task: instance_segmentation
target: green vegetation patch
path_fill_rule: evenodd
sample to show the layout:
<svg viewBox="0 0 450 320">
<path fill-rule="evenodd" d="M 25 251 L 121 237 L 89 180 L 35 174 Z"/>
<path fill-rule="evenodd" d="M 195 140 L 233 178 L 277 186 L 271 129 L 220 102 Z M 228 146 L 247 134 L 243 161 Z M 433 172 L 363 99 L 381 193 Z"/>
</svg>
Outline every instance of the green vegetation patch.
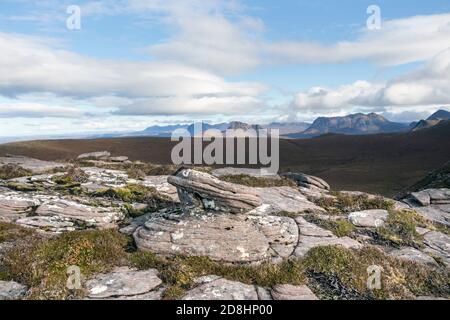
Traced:
<svg viewBox="0 0 450 320">
<path fill-rule="evenodd" d="M 405 245 L 419 248 L 423 246 L 423 237 L 415 231 L 417 227 L 429 227 L 428 223 L 424 218 L 413 211 L 407 210 L 395 211 L 397 210 L 391 210 L 384 226 L 376 229 L 376 233 L 380 239 L 388 242 L 392 245 L 396 245 L 398 246 Z"/>
<path fill-rule="evenodd" d="M 297 186 L 295 182 L 289 179 L 283 178 L 279 179 L 275 179 L 260 177 L 255 177 L 244 174 L 238 175 L 227 175 L 219 177 L 220 180 L 228 182 L 247 186 L 252 187 L 275 187 L 288 186 L 296 188 Z"/>
<path fill-rule="evenodd" d="M 346 214 L 357 211 L 376 209 L 392 210 L 394 207 L 394 202 L 386 199 L 382 197 L 370 197 L 367 195 L 351 195 L 338 192 L 332 194 L 336 198 L 328 197 L 323 197 L 319 199 L 311 199 L 314 203 L 323 208 L 329 213 L 338 215 L 341 214 Z"/>
<path fill-rule="evenodd" d="M 129 184 L 125 187 L 121 188 L 112 188 L 100 190 L 91 194 L 95 197 L 104 197 L 122 201 L 127 203 L 124 207 L 128 214 L 133 217 L 139 216 L 149 212 L 152 212 L 175 205 L 174 204 L 171 198 L 158 192 L 155 188 L 136 184 Z M 128 203 L 143 203 L 148 205 L 145 209 L 138 210 Z"/>
<path fill-rule="evenodd" d="M 6 183 L 6 187 L 8 187 L 8 188 L 16 191 L 25 192 L 40 191 L 44 189 L 44 188 L 35 184 L 27 184 L 15 182 L 11 182 L 11 181 Z"/>
<path fill-rule="evenodd" d="M 346 219 L 332 220 L 326 220 L 321 218 L 314 214 L 307 214 L 303 216 L 306 220 L 332 232 L 335 235 L 339 237 L 350 236 L 356 229 L 356 227 Z"/>
<path fill-rule="evenodd" d="M 4 273 L 10 279 L 27 285 L 32 288 L 29 299 L 63 299 L 73 296 L 82 296 L 83 292 L 73 292 L 66 288 L 67 274 L 67 268 L 74 265 L 80 267 L 83 276 L 88 277 L 96 273 L 108 271 L 115 266 L 125 264 L 127 255 L 125 249 L 129 243 L 129 238 L 113 230 L 76 231 L 64 234 L 49 240 L 35 237 L 34 241 L 29 241 L 6 252 L 3 258 Z"/>
<path fill-rule="evenodd" d="M 23 239 L 33 234 L 32 230 L 21 227 L 15 224 L 0 221 L 0 243 L 3 242 L 11 242 L 17 240 Z"/>
<path fill-rule="evenodd" d="M 402 261 L 391 258 L 375 247 L 365 247 L 359 251 L 347 249 L 339 246 L 327 246 L 310 249 L 304 261 L 304 266 L 311 281 L 311 285 L 319 296 L 326 299 L 408 299 L 422 295 L 448 297 L 450 294 L 450 273 L 446 270 L 436 270 L 411 262 Z M 367 282 L 370 273 L 367 269 L 372 266 L 378 266 L 382 268 L 381 275 L 381 289 L 368 289 Z"/>
<path fill-rule="evenodd" d="M 413 263 L 393 259 L 374 247 L 366 247 L 360 250 L 352 250 L 337 246 L 319 247 L 311 249 L 303 260 L 289 260 L 276 264 L 267 262 L 257 266 L 229 265 L 213 261 L 206 257 L 187 257 L 183 256 L 165 257 L 148 252 L 134 250 L 131 238 L 120 233 L 116 230 L 95 230 L 70 232 L 50 239 L 44 239 L 31 231 L 8 224 L 0 223 L 0 237 L 10 239 L 16 239 L 20 237 L 32 237 L 31 241 L 20 241 L 3 255 L 0 269 L 1 279 L 12 280 L 25 284 L 31 288 L 28 299 L 66 299 L 83 297 L 86 293 L 81 290 L 70 290 L 66 288 L 67 276 L 67 268 L 74 265 L 80 267 L 84 280 L 98 273 L 108 272 L 117 266 L 127 266 L 141 270 L 156 268 L 167 289 L 164 294 L 164 299 L 178 299 L 194 286 L 194 279 L 206 275 L 217 275 L 233 281 L 266 287 L 270 287 L 276 284 L 308 284 L 319 297 L 327 299 L 351 299 L 355 298 L 378 299 L 404 299 L 419 295 L 449 297 L 450 293 L 448 269 L 433 269 Z M 377 265 L 383 268 L 381 289 L 369 290 L 366 285 L 368 276 L 367 267 Z"/>
<path fill-rule="evenodd" d="M 52 180 L 54 182 L 61 185 L 68 185 L 85 183 L 89 180 L 89 175 L 84 172 L 83 170 L 78 167 L 70 167 L 64 175 L 58 175 L 53 177 Z"/>
<path fill-rule="evenodd" d="M 5 180 L 22 177 L 27 176 L 31 176 L 32 172 L 29 170 L 17 165 L 12 164 L 8 164 L 6 165 L 0 166 L 0 179 L 4 179 Z"/>
<path fill-rule="evenodd" d="M 164 294 L 164 298 L 169 299 L 175 299 L 179 298 L 194 285 L 194 279 L 198 277 L 209 275 L 215 275 L 223 277 L 230 280 L 267 287 L 270 287 L 276 284 L 290 283 L 295 285 L 304 284 L 306 280 L 302 267 L 302 264 L 298 261 L 286 261 L 279 264 L 264 263 L 258 266 L 240 266 L 226 265 L 219 263 L 213 261 L 207 257 L 188 257 L 180 256 L 169 258 L 160 257 L 148 252 L 137 252 L 131 255 L 130 259 L 132 266 L 142 269 L 156 268 L 160 271 L 160 276 L 168 286 Z"/>
</svg>

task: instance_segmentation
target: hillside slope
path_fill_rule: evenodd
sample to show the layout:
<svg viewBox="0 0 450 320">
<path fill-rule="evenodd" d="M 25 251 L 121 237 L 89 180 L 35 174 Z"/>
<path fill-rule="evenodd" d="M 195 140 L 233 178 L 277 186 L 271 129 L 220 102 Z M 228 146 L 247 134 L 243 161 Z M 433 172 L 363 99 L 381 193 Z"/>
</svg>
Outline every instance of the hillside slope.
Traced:
<svg viewBox="0 0 450 320">
<path fill-rule="evenodd" d="M 441 166 L 450 159 L 450 121 L 445 121 L 433 127 L 410 133 L 400 133 L 356 136 L 352 135 L 327 135 L 312 139 L 294 140 L 280 140 L 280 162 L 283 170 L 289 169 L 295 171 L 300 171 L 322 177 L 328 181 L 334 189 L 351 189 L 393 195 L 410 186 L 422 178 L 429 172 Z M 111 151 L 113 155 L 127 155 L 131 159 L 162 164 L 171 162 L 170 157 L 171 149 L 177 143 L 165 138 L 118 138 L 116 139 L 70 140 L 54 140 L 23 142 L 12 143 L 0 145 L 0 156 L 7 154 L 24 155 L 46 160 L 71 159 L 82 153 L 103 150 Z"/>
</svg>

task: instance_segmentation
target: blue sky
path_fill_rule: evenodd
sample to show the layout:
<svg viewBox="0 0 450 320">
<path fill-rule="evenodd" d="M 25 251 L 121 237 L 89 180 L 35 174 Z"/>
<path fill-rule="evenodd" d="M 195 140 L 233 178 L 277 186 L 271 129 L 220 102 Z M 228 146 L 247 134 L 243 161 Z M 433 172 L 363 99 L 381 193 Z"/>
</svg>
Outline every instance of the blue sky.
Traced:
<svg viewBox="0 0 450 320">
<path fill-rule="evenodd" d="M 222 121 L 235 119 L 263 123 L 274 121 L 310 121 L 318 116 L 342 115 L 354 112 L 378 112 L 395 121 L 410 121 L 425 117 L 440 107 L 448 108 L 450 104 L 450 6 L 449 0 L 411 1 L 384 1 L 346 0 L 342 1 L 196 0 L 137 0 L 57 1 L 1 0 L 0 8 L 0 136 L 139 130 L 154 124 L 184 123 L 196 120 Z M 69 30 L 65 24 L 70 15 L 66 11 L 71 4 L 80 7 L 81 30 Z M 371 4 L 381 9 L 381 29 L 369 30 L 366 22 L 370 15 L 366 11 Z"/>
</svg>

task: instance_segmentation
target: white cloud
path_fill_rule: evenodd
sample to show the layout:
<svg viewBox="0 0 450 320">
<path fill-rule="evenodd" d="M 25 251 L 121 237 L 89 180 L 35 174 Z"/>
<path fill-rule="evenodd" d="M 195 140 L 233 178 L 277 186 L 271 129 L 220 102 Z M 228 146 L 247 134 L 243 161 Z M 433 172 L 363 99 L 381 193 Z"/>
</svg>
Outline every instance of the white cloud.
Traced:
<svg viewBox="0 0 450 320">
<path fill-rule="evenodd" d="M 199 114 L 206 115 L 238 115 L 247 113 L 260 114 L 264 105 L 258 98 L 245 96 L 243 97 L 182 97 L 177 97 L 146 99 L 129 104 L 120 106 L 118 111 L 113 114 L 124 115 L 170 115 L 187 113 L 191 115 Z"/>
<path fill-rule="evenodd" d="M 63 107 L 55 106 L 49 106 L 44 104 L 30 103 L 0 103 L 0 118 L 14 118 L 18 117 L 31 118 L 40 118 L 44 117 L 53 118 L 60 118 L 79 117 L 83 116 L 83 112 L 76 108 Z"/>
<path fill-rule="evenodd" d="M 226 101 L 251 101 L 266 90 L 265 86 L 256 83 L 230 82 L 210 72 L 172 62 L 143 61 L 137 62 L 93 59 L 58 48 L 40 39 L 4 33 L 0 33 L 0 71 L 0 95 L 15 97 L 28 94 L 49 94 L 66 99 L 70 98 L 92 103 L 95 106 L 104 106 L 108 103 L 116 103 L 110 108 L 122 106 L 121 112 L 125 112 L 125 105 L 143 99 L 162 101 L 170 112 L 190 113 L 190 108 L 200 112 L 212 113 L 210 109 L 217 109 L 218 101 L 222 101 L 220 110 L 228 114 Z M 167 106 L 169 101 L 179 102 L 179 97 L 189 97 L 189 105 Z M 157 104 L 148 104 L 144 114 L 152 114 L 153 107 L 158 114 L 162 110 Z M 142 105 L 138 112 L 143 113 Z M 125 113 L 130 114 L 131 108 Z"/>
<path fill-rule="evenodd" d="M 398 65 L 412 62 L 429 60 L 438 53 L 450 48 L 450 14 L 437 14 L 439 15 L 418 16 L 401 19 L 386 20 L 380 30 L 373 30 L 363 29 L 357 39 L 353 41 L 344 41 L 329 45 L 323 45 L 319 43 L 297 42 L 289 41 L 265 44 L 265 50 L 279 62 L 290 63 L 336 63 L 350 61 L 357 59 L 368 59 L 382 65 Z"/>
<path fill-rule="evenodd" d="M 350 108 L 365 108 L 375 111 L 391 108 L 391 112 L 396 112 L 392 108 L 400 109 L 419 108 L 423 108 L 429 106 L 450 105 L 450 49 L 439 54 L 421 68 L 416 71 L 397 78 L 385 83 L 372 83 L 365 81 L 358 81 L 352 84 L 344 85 L 334 89 L 322 88 L 311 88 L 310 90 L 296 94 L 292 106 L 295 110 L 318 111 L 318 112 L 326 110 L 338 111 Z"/>
</svg>

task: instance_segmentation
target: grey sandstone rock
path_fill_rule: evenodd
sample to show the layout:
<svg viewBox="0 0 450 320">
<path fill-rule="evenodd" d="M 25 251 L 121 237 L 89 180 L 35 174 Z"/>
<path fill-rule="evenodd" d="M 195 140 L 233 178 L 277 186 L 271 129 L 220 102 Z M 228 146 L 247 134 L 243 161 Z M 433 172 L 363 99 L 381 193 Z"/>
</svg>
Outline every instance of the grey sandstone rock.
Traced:
<svg viewBox="0 0 450 320">
<path fill-rule="evenodd" d="M 128 157 L 126 156 L 120 156 L 116 157 L 110 157 L 109 160 L 113 162 L 124 162 L 128 160 Z"/>
<path fill-rule="evenodd" d="M 36 174 L 44 173 L 51 170 L 59 168 L 64 168 L 65 164 L 55 162 L 45 161 L 27 157 L 21 156 L 14 156 L 10 155 L 12 156 L 0 157 L 0 166 L 10 164 L 19 166 L 32 172 Z"/>
<path fill-rule="evenodd" d="M 295 181 L 300 187 L 309 188 L 313 187 L 324 190 L 330 190 L 330 187 L 328 183 L 322 179 L 318 177 L 313 176 L 302 173 L 296 173 L 288 172 L 281 175 L 283 176 L 290 179 Z"/>
<path fill-rule="evenodd" d="M 252 188 L 221 181 L 211 175 L 193 170 L 187 169 L 181 169 L 172 176 L 168 176 L 168 182 L 177 187 L 180 200 L 185 208 L 189 208 L 202 207 L 209 210 L 216 211 L 220 211 L 234 213 L 242 213 L 253 209 L 261 205 L 261 200 Z"/>
<path fill-rule="evenodd" d="M 162 175 L 160 176 L 146 176 L 144 180 L 142 181 L 138 181 L 135 183 L 141 184 L 147 187 L 151 187 L 155 188 L 158 192 L 171 198 L 174 202 L 179 202 L 178 194 L 177 192 L 177 188 L 172 185 L 168 183 L 168 176 L 166 175 Z"/>
<path fill-rule="evenodd" d="M 124 213 L 119 208 L 105 207 L 97 207 L 89 206 L 73 201 L 62 199 L 55 199 L 57 200 L 50 201 L 43 204 L 37 208 L 36 213 L 39 216 L 54 216 L 66 219 L 69 219 L 78 223 L 84 223 L 90 226 L 102 228 L 107 228 L 115 226 L 120 221 L 124 218 Z"/>
<path fill-rule="evenodd" d="M 110 157 L 111 155 L 111 153 L 107 151 L 100 151 L 96 152 L 93 152 L 81 154 L 76 158 L 78 159 L 105 159 Z"/>
<path fill-rule="evenodd" d="M 16 220 L 15 223 L 20 225 L 24 227 L 32 228 L 40 230 L 46 233 L 60 233 L 65 232 L 74 231 L 78 229 L 83 229 L 75 223 L 69 219 L 61 217 L 53 216 L 33 216 L 31 217 L 27 217 Z"/>
<path fill-rule="evenodd" d="M 162 281 L 158 276 L 158 272 L 156 269 L 152 269 L 141 271 L 136 271 L 123 266 L 122 268 L 116 268 L 113 272 L 104 274 L 99 274 L 86 282 L 86 286 L 89 298 L 97 299 L 101 299 L 117 297 L 130 297 L 146 299 L 159 296 L 160 298 L 160 293 L 150 293 L 161 285 Z"/>
<path fill-rule="evenodd" d="M 450 189 L 442 188 L 440 189 L 428 189 L 417 192 L 414 192 L 405 197 L 402 201 L 409 205 L 417 212 L 426 218 L 430 220 L 446 226 L 450 226 Z"/>
<path fill-rule="evenodd" d="M 271 188 L 255 188 L 255 192 L 257 193 L 261 200 L 260 200 L 263 205 L 269 205 L 270 207 L 267 213 L 276 214 L 282 211 L 294 213 L 301 213 L 307 211 L 321 212 L 325 212 L 322 208 L 316 205 L 310 201 L 302 194 L 297 190 L 290 187 L 273 187 Z"/>
<path fill-rule="evenodd" d="M 300 235 L 298 244 L 294 252 L 294 255 L 299 258 L 303 258 L 307 254 L 310 249 L 320 246 L 326 246 L 335 245 L 342 246 L 346 248 L 355 249 L 359 249 L 363 246 L 359 242 L 348 237 L 343 237 L 339 238 L 335 236 L 330 232 L 319 227 L 313 224 L 308 222 L 303 218 L 299 216 L 295 219 L 299 227 Z"/>
<path fill-rule="evenodd" d="M 0 300 L 16 300 L 20 299 L 24 297 L 27 291 L 27 287 L 16 282 L 12 281 L 1 281 L 0 279 Z"/>
<path fill-rule="evenodd" d="M 34 207 L 40 204 L 39 202 L 31 198 L 21 194 L 17 192 L 8 192 L 6 193 L 0 193 L 0 221 L 9 222 L 13 222 L 20 218 L 24 218 L 27 214 L 31 212 Z"/>
<path fill-rule="evenodd" d="M 318 300 L 315 294 L 305 285 L 296 286 L 287 284 L 280 285 L 275 285 L 272 289 L 271 294 L 274 300 Z"/>
<path fill-rule="evenodd" d="M 372 227 L 374 228 L 383 226 L 389 215 L 388 210 L 373 209 L 375 210 L 368 210 L 353 212 L 348 215 L 348 220 L 354 225 L 360 227 Z"/>
<path fill-rule="evenodd" d="M 260 169 L 242 168 L 224 167 L 226 168 L 222 168 L 216 169 L 212 171 L 212 175 L 216 177 L 239 175 L 246 175 L 255 177 L 259 177 L 271 179 L 280 179 L 280 175 L 269 175 L 263 174 L 263 173 Z"/>
<path fill-rule="evenodd" d="M 389 254 L 398 259 L 415 262 L 432 266 L 438 266 L 437 262 L 431 257 L 428 255 L 416 249 L 412 248 L 405 248 L 396 250 L 393 251 Z"/>
<path fill-rule="evenodd" d="M 228 280 L 221 278 L 200 285 L 195 288 L 188 291 L 186 295 L 181 299 L 186 300 L 258 300 L 258 294 L 256 289 L 253 285 L 249 285 L 238 282 Z"/>
<path fill-rule="evenodd" d="M 435 231 L 431 231 L 424 235 L 424 242 L 426 246 L 425 252 L 431 255 L 439 257 L 448 268 L 450 264 L 450 237 L 443 233 Z"/>
<path fill-rule="evenodd" d="M 251 263 L 265 260 L 271 256 L 269 251 L 270 247 L 269 241 L 253 222 L 243 215 L 218 214 L 204 215 L 185 215 L 178 217 L 171 217 L 166 214 L 159 214 L 149 219 L 144 226 L 137 229 L 133 236 L 139 249 L 166 255 L 173 255 L 177 254 L 199 256 L 207 256 L 216 261 L 231 263 L 236 262 Z"/>
</svg>

